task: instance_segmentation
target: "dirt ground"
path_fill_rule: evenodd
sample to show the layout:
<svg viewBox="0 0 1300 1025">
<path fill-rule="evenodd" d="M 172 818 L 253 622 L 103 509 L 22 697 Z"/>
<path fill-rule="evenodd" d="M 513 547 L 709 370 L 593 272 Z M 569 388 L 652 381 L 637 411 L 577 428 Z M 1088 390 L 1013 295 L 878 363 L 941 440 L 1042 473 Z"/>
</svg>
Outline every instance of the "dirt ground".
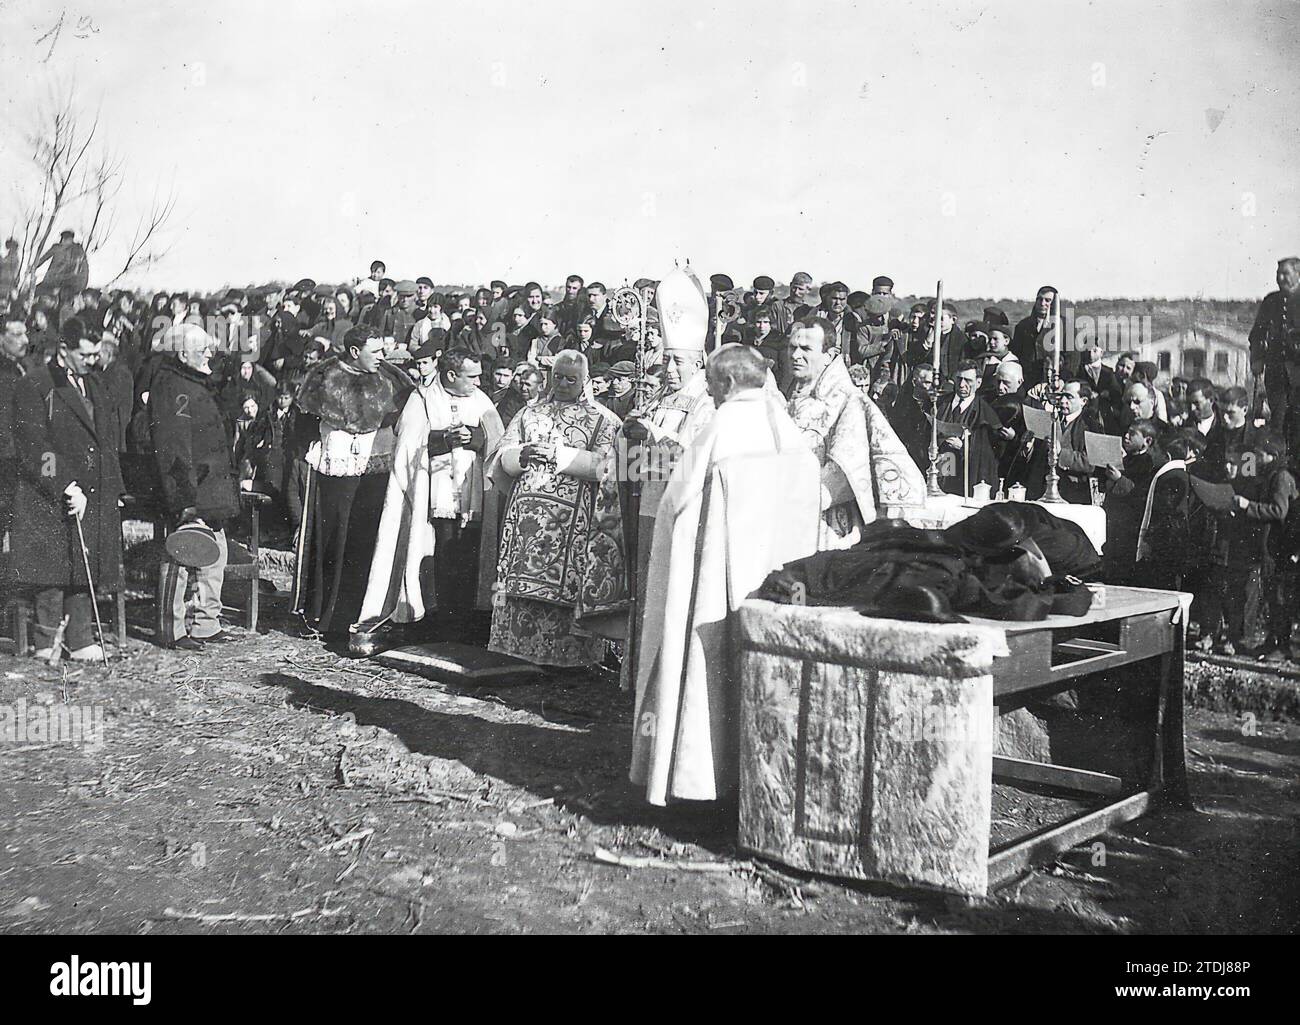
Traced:
<svg viewBox="0 0 1300 1025">
<path fill-rule="evenodd" d="M 709 809 L 651 809 L 626 782 L 632 700 L 606 675 L 467 690 L 339 656 L 299 633 L 272 605 L 264 631 L 195 655 L 161 650 L 138 638 L 113 666 L 54 670 L 31 660 L 0 656 L 0 705 L 41 709 L 67 703 L 104 709 L 102 747 L 24 740 L 0 745 L 0 932 L 737 933 L 741 932 L 984 933 L 1275 933 L 1296 931 L 1300 868 L 1300 726 L 1282 722 L 1249 723 L 1229 713 L 1190 709 L 1187 742 L 1197 812 L 1160 811 L 1105 837 L 1103 865 L 1090 847 L 977 902 L 810 877 L 752 861 L 733 847 L 734 833 Z M 635 867 L 600 862 L 603 852 L 643 860 Z"/>
</svg>

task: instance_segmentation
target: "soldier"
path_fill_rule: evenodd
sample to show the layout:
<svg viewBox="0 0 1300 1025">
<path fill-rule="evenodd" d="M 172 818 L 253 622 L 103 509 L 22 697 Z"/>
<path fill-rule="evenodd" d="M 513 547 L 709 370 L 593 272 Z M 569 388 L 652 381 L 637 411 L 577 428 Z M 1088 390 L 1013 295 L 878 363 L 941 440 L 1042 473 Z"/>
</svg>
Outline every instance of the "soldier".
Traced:
<svg viewBox="0 0 1300 1025">
<path fill-rule="evenodd" d="M 1267 295 L 1261 304 L 1249 336 L 1251 372 L 1257 379 L 1263 375 L 1273 429 L 1283 440 L 1293 464 L 1300 449 L 1300 258 L 1289 257 L 1279 261 L 1276 273 L 1278 290 Z"/>
</svg>

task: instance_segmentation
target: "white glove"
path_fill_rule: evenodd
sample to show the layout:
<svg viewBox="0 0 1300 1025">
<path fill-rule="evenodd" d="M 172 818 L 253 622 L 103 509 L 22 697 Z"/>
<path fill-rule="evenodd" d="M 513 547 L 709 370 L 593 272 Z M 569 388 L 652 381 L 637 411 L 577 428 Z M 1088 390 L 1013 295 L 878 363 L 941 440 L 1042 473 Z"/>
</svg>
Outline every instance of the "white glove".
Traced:
<svg viewBox="0 0 1300 1025">
<path fill-rule="evenodd" d="M 87 497 L 78 484 L 74 480 L 64 492 L 69 514 L 79 519 L 84 515 L 88 502 Z"/>
</svg>

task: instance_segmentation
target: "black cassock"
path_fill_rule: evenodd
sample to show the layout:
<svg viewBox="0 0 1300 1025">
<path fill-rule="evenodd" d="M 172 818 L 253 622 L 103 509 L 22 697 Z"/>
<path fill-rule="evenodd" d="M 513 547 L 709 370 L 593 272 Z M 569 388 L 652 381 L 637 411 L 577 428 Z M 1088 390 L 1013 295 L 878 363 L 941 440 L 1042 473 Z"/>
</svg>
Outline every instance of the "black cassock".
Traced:
<svg viewBox="0 0 1300 1025">
<path fill-rule="evenodd" d="M 976 483 L 985 482 L 996 488 L 998 480 L 998 461 L 994 446 L 997 432 L 1002 425 L 996 413 L 984 399 L 976 396 L 962 412 L 956 412 L 957 397 L 953 395 L 943 400 L 939 408 L 939 419 L 947 423 L 959 425 L 971 431 L 964 452 L 955 452 L 956 460 L 940 460 L 941 484 L 948 493 L 962 494 L 966 477 L 962 457 L 969 461 L 969 482 L 972 488 Z M 941 452 L 953 450 L 941 444 Z"/>
</svg>

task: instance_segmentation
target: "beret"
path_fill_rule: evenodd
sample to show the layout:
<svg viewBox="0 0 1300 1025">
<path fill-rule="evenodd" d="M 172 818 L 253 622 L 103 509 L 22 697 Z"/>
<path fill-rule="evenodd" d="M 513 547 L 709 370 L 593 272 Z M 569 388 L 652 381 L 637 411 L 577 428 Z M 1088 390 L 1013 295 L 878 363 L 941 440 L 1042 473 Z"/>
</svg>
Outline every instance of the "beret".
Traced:
<svg viewBox="0 0 1300 1025">
<path fill-rule="evenodd" d="M 734 284 L 732 279 L 728 276 L 724 274 L 715 274 L 710 276 L 710 285 L 714 291 L 728 291 L 734 289 Z"/>
<path fill-rule="evenodd" d="M 433 333 L 431 332 L 430 337 L 410 354 L 416 360 L 427 358 L 436 358 L 442 351 L 440 340 L 436 340 L 432 337 Z"/>
<path fill-rule="evenodd" d="M 869 297 L 867 293 L 860 291 L 854 291 L 848 296 L 847 300 L 850 307 L 855 307 L 866 302 Z"/>
<path fill-rule="evenodd" d="M 415 280 L 416 285 L 426 285 L 432 288 L 433 284 L 432 280 L 426 276 L 421 276 Z"/>
<path fill-rule="evenodd" d="M 766 275 L 761 275 L 754 278 L 752 287 L 757 290 L 765 290 L 769 291 L 774 289 L 775 283 L 771 277 Z"/>
<path fill-rule="evenodd" d="M 499 279 L 495 279 L 490 282 L 490 288 L 497 288 L 506 289 L 508 284 L 504 281 Z"/>
</svg>

